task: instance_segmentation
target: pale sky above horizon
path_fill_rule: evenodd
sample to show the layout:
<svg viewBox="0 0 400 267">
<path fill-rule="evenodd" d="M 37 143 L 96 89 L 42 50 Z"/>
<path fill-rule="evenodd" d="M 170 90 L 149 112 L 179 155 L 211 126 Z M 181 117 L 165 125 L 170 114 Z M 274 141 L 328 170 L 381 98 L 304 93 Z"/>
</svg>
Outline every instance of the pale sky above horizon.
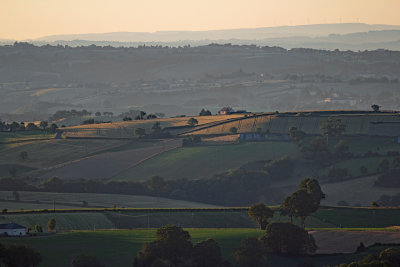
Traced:
<svg viewBox="0 0 400 267">
<path fill-rule="evenodd" d="M 268 27 L 286 25 L 297 25 L 331 23 L 359 22 L 371 24 L 381 24 L 400 25 L 400 0 L 144 0 L 140 1 L 136 0 L 0 0 L 0 38 L 20 40 L 42 37 L 47 35 L 114 32 L 126 31 L 131 32 L 148 32 L 172 30 L 206 30 Z"/>
</svg>

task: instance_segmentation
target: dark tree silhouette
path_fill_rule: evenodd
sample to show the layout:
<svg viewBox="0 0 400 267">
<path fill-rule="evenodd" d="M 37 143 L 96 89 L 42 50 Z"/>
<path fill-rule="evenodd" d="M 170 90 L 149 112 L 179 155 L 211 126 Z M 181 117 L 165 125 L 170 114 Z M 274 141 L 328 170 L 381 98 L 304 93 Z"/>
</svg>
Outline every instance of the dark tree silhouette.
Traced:
<svg viewBox="0 0 400 267">
<path fill-rule="evenodd" d="M 253 204 L 249 209 L 249 213 L 248 211 L 249 216 L 252 220 L 256 220 L 261 230 L 265 230 L 266 227 L 268 223 L 268 220 L 273 217 L 274 213 L 274 211 L 268 207 L 263 203 L 259 203 L 257 204 Z"/>
</svg>

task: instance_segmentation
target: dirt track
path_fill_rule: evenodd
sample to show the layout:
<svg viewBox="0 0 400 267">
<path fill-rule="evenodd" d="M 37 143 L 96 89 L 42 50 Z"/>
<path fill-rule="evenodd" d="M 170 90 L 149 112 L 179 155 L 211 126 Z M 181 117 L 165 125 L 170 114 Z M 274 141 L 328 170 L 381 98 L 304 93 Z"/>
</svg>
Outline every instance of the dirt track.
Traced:
<svg viewBox="0 0 400 267">
<path fill-rule="evenodd" d="M 314 231 L 310 232 L 315 239 L 318 248 L 316 253 L 319 254 L 342 253 L 354 253 L 359 243 L 363 242 L 365 246 L 369 246 L 378 243 L 388 244 L 391 243 L 400 243 L 400 231 L 395 231 L 391 232 L 387 231 Z"/>
<path fill-rule="evenodd" d="M 164 140 L 150 147 L 113 152 L 109 152 L 75 161 L 69 164 L 52 170 L 42 175 L 40 178 L 45 178 L 58 177 L 64 179 L 109 179 L 116 175 L 122 171 L 138 164 L 143 161 L 155 156 L 161 153 L 181 146 L 182 142 L 181 140 Z"/>
</svg>

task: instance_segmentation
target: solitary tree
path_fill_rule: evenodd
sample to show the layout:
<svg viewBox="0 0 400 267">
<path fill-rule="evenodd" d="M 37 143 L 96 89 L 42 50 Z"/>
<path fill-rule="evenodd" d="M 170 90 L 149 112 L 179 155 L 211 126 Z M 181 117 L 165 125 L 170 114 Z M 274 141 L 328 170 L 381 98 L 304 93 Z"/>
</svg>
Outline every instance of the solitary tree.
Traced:
<svg viewBox="0 0 400 267">
<path fill-rule="evenodd" d="M 248 211 L 249 216 L 252 220 L 256 220 L 261 230 L 265 230 L 266 227 L 268 223 L 268 220 L 273 217 L 274 211 L 268 207 L 263 203 L 259 203 L 257 204 L 253 204 L 249 209 L 249 213 Z"/>
<path fill-rule="evenodd" d="M 371 109 L 372 108 L 374 112 L 379 112 L 380 110 L 380 106 L 376 104 L 372 104 L 374 105 L 371 105 Z"/>
<path fill-rule="evenodd" d="M 58 128 L 58 126 L 54 123 L 52 123 L 50 127 L 50 131 L 53 133 L 55 133 Z"/>
<path fill-rule="evenodd" d="M 312 212 L 315 212 L 319 207 L 321 200 L 325 198 L 325 194 L 322 190 L 318 181 L 318 180 L 311 178 L 306 178 L 301 181 L 299 187 L 300 190 L 304 190 L 312 196 L 314 204 L 313 203 L 314 207 L 313 206 L 314 211 Z"/>
<path fill-rule="evenodd" d="M 33 123 L 31 122 L 27 124 L 26 129 L 27 130 L 31 131 L 40 129 Z"/>
<path fill-rule="evenodd" d="M 198 124 L 198 120 L 194 118 L 190 118 L 187 123 L 189 126 L 194 126 Z"/>
<path fill-rule="evenodd" d="M 309 178 L 301 181 L 300 185 L 298 190 L 286 198 L 283 202 L 281 206 L 281 211 L 283 215 L 290 216 L 292 222 L 292 217 L 300 217 L 303 228 L 305 227 L 305 219 L 312 213 L 318 210 L 321 201 L 325 196 L 320 187 L 319 182 L 315 179 Z"/>
<path fill-rule="evenodd" d="M 212 115 L 210 111 L 209 110 L 205 110 L 204 108 L 200 111 L 199 116 L 211 116 Z"/>
<path fill-rule="evenodd" d="M 293 193 L 293 194 L 286 198 L 283 205 L 282 204 L 283 209 L 289 207 L 288 214 L 292 216 L 294 216 L 300 218 L 303 228 L 305 228 L 305 220 L 314 210 L 313 206 L 314 203 L 311 194 L 309 194 L 304 190 L 298 190 Z M 287 206 L 286 202 L 290 204 Z"/>
<path fill-rule="evenodd" d="M 38 233 L 43 232 L 43 230 L 41 226 L 37 224 L 35 224 L 35 231 Z"/>
<path fill-rule="evenodd" d="M 238 130 L 236 127 L 231 127 L 229 130 L 229 132 L 233 133 L 231 134 L 236 134 Z"/>
<path fill-rule="evenodd" d="M 48 122 L 46 121 L 41 121 L 40 123 L 40 127 L 44 130 L 42 131 L 46 130 L 47 126 L 48 126 Z"/>
<path fill-rule="evenodd" d="M 53 218 L 51 218 L 48 222 L 47 227 L 48 225 L 48 231 L 54 231 L 56 227 L 56 220 Z"/>
</svg>

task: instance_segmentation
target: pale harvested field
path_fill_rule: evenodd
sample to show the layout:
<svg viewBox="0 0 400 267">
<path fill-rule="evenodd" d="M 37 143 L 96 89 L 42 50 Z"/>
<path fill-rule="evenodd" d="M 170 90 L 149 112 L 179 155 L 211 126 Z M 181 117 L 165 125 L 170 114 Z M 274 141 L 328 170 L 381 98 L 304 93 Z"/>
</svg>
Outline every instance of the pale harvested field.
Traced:
<svg viewBox="0 0 400 267">
<path fill-rule="evenodd" d="M 344 182 L 325 184 L 321 185 L 323 191 L 326 195 L 326 199 L 321 203 L 324 205 L 336 205 L 338 201 L 344 200 L 351 205 L 360 204 L 365 206 L 369 206 L 371 202 L 379 199 L 381 195 L 385 194 L 388 195 L 394 195 L 400 192 L 399 188 L 392 188 L 374 187 L 373 185 L 377 178 L 377 176 L 370 176 L 356 179 Z"/>
<path fill-rule="evenodd" d="M 132 149 L 114 152 L 108 152 L 74 161 L 66 165 L 51 170 L 40 176 L 40 178 L 45 178 L 58 177 L 64 179 L 109 179 L 117 175 L 127 169 L 135 166 L 140 163 L 161 153 L 181 146 L 183 142 L 180 140 L 165 140 L 148 147 L 142 148 Z"/>
<path fill-rule="evenodd" d="M 365 246 L 369 246 L 378 243 L 387 244 L 400 243 L 400 231 L 394 231 L 393 232 L 387 231 L 313 231 L 309 233 L 311 233 L 315 240 L 318 247 L 316 253 L 319 254 L 344 253 L 354 253 L 359 243 L 363 242 Z"/>
<path fill-rule="evenodd" d="M 68 127 L 63 128 L 63 136 L 84 137 L 134 137 L 134 129 L 139 128 L 144 128 L 147 132 L 151 132 L 151 128 L 155 122 L 159 122 L 162 128 L 169 127 L 173 127 L 188 126 L 187 122 L 191 118 L 196 118 L 198 121 L 198 126 L 234 118 L 243 117 L 243 114 L 235 114 L 237 115 L 205 116 L 200 116 L 172 118 L 161 118 L 149 120 L 135 120 L 131 121 L 107 123 L 83 125 Z"/>
</svg>

